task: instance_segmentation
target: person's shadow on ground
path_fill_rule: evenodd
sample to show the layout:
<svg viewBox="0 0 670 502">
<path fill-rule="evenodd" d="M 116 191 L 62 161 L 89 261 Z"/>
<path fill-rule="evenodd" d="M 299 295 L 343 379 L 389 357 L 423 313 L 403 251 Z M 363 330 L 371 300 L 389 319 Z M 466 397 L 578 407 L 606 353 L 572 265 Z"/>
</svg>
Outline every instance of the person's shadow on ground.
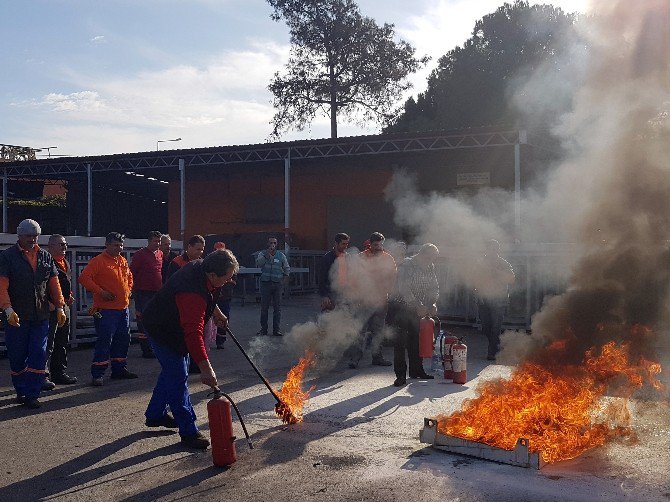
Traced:
<svg viewBox="0 0 670 502">
<path fill-rule="evenodd" d="M 130 446 L 137 441 L 151 437 L 177 434 L 173 431 L 146 431 L 136 432 L 103 445 L 44 472 L 38 476 L 23 480 L 0 489 L 0 500 L 40 500 L 57 495 L 67 495 L 76 496 L 76 492 L 89 489 L 97 484 L 113 483 L 129 475 L 118 474 L 115 478 L 106 478 L 96 483 L 100 478 L 112 473 L 151 461 L 162 456 L 169 456 L 184 451 L 183 447 L 178 443 L 156 449 L 151 449 L 134 456 L 126 458 L 95 468 L 93 466 L 105 460 L 119 451 Z M 210 466 L 204 469 L 130 497 L 125 500 L 153 500 L 190 486 L 196 486 L 202 481 L 224 471 Z M 166 461 L 162 464 L 179 461 L 182 457 Z M 141 470 L 134 470 L 132 475 L 137 475 Z"/>
</svg>

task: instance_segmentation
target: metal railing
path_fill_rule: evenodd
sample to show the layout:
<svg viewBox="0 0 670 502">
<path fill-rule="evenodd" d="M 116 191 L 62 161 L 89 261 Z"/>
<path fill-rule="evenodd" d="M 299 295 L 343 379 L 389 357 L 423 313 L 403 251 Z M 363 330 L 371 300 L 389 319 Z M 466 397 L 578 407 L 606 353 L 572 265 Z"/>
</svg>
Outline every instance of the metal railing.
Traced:
<svg viewBox="0 0 670 502">
<path fill-rule="evenodd" d="M 71 310 L 71 318 L 70 346 L 74 347 L 81 343 L 94 342 L 96 338 L 92 316 L 88 314 L 88 310 L 93 304 L 92 294 L 79 284 L 78 278 L 84 268 L 92 258 L 104 250 L 104 237 L 88 237 L 70 236 L 65 238 L 69 245 L 66 254 L 66 258 L 70 265 L 73 294 L 75 300 Z M 125 239 L 123 255 L 129 262 L 133 253 L 146 245 L 146 239 Z M 8 234 L 0 234 L 0 249 L 3 250 L 16 243 L 16 235 Z M 134 316 L 134 305 L 131 300 L 130 305 L 131 335 L 137 330 Z M 0 353 L 5 352 L 4 329 L 0 329 Z M 49 235 L 39 237 L 39 245 L 45 249 L 48 241 Z M 172 241 L 173 249 L 181 249 L 181 241 Z"/>
<path fill-rule="evenodd" d="M 565 290 L 566 282 L 555 278 L 563 275 L 551 269 L 563 268 L 575 251 L 573 245 L 533 244 L 510 248 L 503 255 L 513 265 L 517 280 L 510 292 L 510 304 L 503 322 L 504 327 L 510 329 L 529 329 L 533 314 L 539 310 L 547 296 L 558 294 Z M 72 308 L 70 346 L 96 341 L 93 319 L 87 312 L 92 303 L 92 295 L 78 283 L 79 275 L 90 259 L 104 250 L 104 238 L 68 237 L 69 248 L 66 255 L 71 266 L 73 290 L 76 302 Z M 439 315 L 446 323 L 478 327 L 479 321 L 476 297 L 470 289 L 458 284 L 459 256 L 438 262 L 436 268 L 441 293 L 438 305 Z M 318 290 L 317 271 L 325 251 L 311 250 L 290 250 L 289 259 L 293 272 L 290 276 L 288 295 L 313 293 Z M 243 304 L 252 296 L 255 302 L 259 297 L 259 269 L 242 268 L 236 296 Z M 126 239 L 123 254 L 130 261 L 132 254 L 146 244 L 146 240 Z M 16 237 L 9 234 L 0 234 L 0 249 L 4 249 L 16 242 Z M 131 333 L 136 330 L 133 301 L 130 302 Z M 4 333 L 0 330 L 0 352 L 4 352 Z M 40 236 L 40 244 L 45 245 L 49 236 Z M 176 250 L 181 247 L 181 243 L 173 241 Z"/>
</svg>

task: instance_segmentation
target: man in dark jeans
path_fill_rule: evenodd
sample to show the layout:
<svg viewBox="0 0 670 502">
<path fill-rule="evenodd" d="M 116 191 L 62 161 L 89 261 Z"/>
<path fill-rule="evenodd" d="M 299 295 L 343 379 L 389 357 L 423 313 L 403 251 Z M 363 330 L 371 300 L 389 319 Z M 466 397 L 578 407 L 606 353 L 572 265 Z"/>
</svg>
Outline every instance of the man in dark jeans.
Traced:
<svg viewBox="0 0 670 502">
<path fill-rule="evenodd" d="M 504 315 L 509 303 L 509 289 L 515 280 L 515 275 L 511 264 L 500 256 L 500 243 L 492 238 L 487 244 L 486 250 L 480 262 L 481 277 L 475 290 L 478 297 L 479 316 L 482 327 L 482 331 L 488 340 L 487 360 L 495 361 L 500 343 L 500 337 Z"/>
<path fill-rule="evenodd" d="M 268 312 L 270 303 L 272 302 L 273 308 L 273 334 L 276 336 L 283 336 L 280 328 L 281 316 L 281 310 L 280 303 L 283 283 L 288 279 L 290 268 L 286 256 L 281 251 L 277 250 L 277 240 L 274 236 L 267 239 L 267 248 L 259 253 L 256 258 L 256 266 L 261 269 L 260 283 L 261 303 L 261 328 L 259 335 L 264 336 L 268 334 Z"/>
<path fill-rule="evenodd" d="M 65 238 L 59 234 L 51 234 L 48 243 L 48 251 L 51 255 L 56 265 L 61 290 L 66 304 L 64 308 L 67 318 L 67 322 L 59 327 L 55 309 L 51 312 L 49 323 L 49 332 L 47 346 L 47 366 L 52 384 L 69 385 L 77 383 L 77 378 L 67 374 L 67 348 L 70 332 L 70 309 L 75 301 L 72 294 L 71 273 L 69 264 L 65 256 L 67 245 Z"/>
<path fill-rule="evenodd" d="M 138 333 L 137 338 L 139 342 L 143 358 L 155 358 L 148 340 L 142 321 L 142 314 L 147 304 L 160 289 L 163 283 L 162 269 L 163 265 L 163 254 L 160 248 L 162 233 L 156 230 L 149 232 L 147 246 L 137 251 L 133 256 L 130 265 L 134 283 L 133 295 Z"/>
<path fill-rule="evenodd" d="M 321 312 L 333 310 L 338 303 L 342 296 L 343 291 L 346 289 L 349 277 L 347 265 L 347 249 L 349 245 L 350 239 L 349 235 L 345 233 L 338 233 L 335 235 L 333 248 L 322 257 L 318 271 L 318 282 L 319 294 L 321 298 Z"/>
<path fill-rule="evenodd" d="M 171 238 L 169 234 L 163 234 L 161 237 L 160 244 L 159 248 L 163 254 L 163 262 L 161 270 L 162 279 L 163 285 L 167 280 L 168 274 L 168 270 L 169 266 L 173 259 L 180 255 L 178 252 L 172 251 L 171 244 Z"/>
<path fill-rule="evenodd" d="M 27 408 L 35 409 L 41 406 L 38 399 L 45 380 L 46 350 L 49 326 L 50 304 L 54 306 L 59 324 L 65 325 L 64 301 L 57 276 L 57 271 L 51 255 L 36 244 L 41 231 L 39 224 L 31 219 L 24 219 L 17 228 L 18 243 L 0 253 L 0 308 L 4 311 L 3 320 L 5 327 L 5 341 L 11 374 L 11 378 L 17 394 L 17 401 Z"/>
<path fill-rule="evenodd" d="M 399 387 L 405 385 L 408 368 L 405 357 L 406 351 L 409 364 L 409 378 L 432 379 L 435 378 L 425 372 L 419 353 L 419 322 L 422 317 L 435 315 L 437 311 L 436 303 L 439 296 L 439 287 L 434 267 L 434 262 L 439 255 L 439 249 L 434 244 L 424 244 L 418 254 L 406 259 L 398 265 L 397 284 L 397 289 L 389 305 L 388 323 L 395 328 L 396 334 L 394 349 L 394 371 L 397 377 L 393 385 Z"/>
</svg>

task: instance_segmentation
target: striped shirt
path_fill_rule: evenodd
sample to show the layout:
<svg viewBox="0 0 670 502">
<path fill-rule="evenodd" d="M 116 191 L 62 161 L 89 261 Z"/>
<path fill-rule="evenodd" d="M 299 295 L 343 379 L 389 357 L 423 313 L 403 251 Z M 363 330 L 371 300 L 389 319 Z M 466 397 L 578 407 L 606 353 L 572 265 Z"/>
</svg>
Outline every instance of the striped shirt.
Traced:
<svg viewBox="0 0 670 502">
<path fill-rule="evenodd" d="M 439 295 L 439 287 L 433 263 L 426 267 L 420 265 L 415 255 L 402 261 L 398 268 L 397 283 L 396 282 L 397 290 L 393 296 L 393 300 L 412 306 L 430 306 L 437 302 Z"/>
</svg>

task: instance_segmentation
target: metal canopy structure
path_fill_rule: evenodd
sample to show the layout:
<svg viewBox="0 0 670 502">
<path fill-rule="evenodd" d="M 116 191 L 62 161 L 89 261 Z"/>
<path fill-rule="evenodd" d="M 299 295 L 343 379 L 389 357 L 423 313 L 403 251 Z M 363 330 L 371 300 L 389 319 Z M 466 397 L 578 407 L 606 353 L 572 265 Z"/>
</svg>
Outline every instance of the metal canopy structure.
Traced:
<svg viewBox="0 0 670 502">
<path fill-rule="evenodd" d="M 319 159 L 432 152 L 440 151 L 505 147 L 513 148 L 515 160 L 515 224 L 520 225 L 520 144 L 528 144 L 526 131 L 516 129 L 481 128 L 461 130 L 362 136 L 259 144 L 143 152 L 99 156 L 65 157 L 2 163 L 3 171 L 3 231 L 7 232 L 7 180 L 31 177 L 44 180 L 81 180 L 83 174 L 87 182 L 87 236 L 92 233 L 92 207 L 93 189 L 103 186 L 123 194 L 143 197 L 160 204 L 166 204 L 168 182 L 180 182 L 181 237 L 184 238 L 185 224 L 185 193 L 186 171 L 191 168 L 206 167 L 242 166 L 262 163 L 283 162 L 285 174 L 285 228 L 287 233 L 290 226 L 289 191 L 291 162 L 307 159 Z M 140 173 L 147 170 L 153 170 L 151 176 Z"/>
<path fill-rule="evenodd" d="M 3 165 L 8 177 L 25 176 L 53 177 L 67 174 L 86 173 L 88 164 L 93 172 L 108 171 L 134 171 L 161 168 L 178 168 L 179 159 L 183 159 L 186 166 L 214 166 L 275 161 L 282 161 L 290 156 L 291 160 L 327 158 L 349 156 L 370 155 L 508 146 L 512 147 L 520 142 L 525 143 L 523 130 L 478 130 L 470 129 L 462 131 L 444 131 L 395 135 L 379 135 L 248 145 L 215 147 L 108 155 L 104 156 L 71 157 L 7 163 Z"/>
</svg>

